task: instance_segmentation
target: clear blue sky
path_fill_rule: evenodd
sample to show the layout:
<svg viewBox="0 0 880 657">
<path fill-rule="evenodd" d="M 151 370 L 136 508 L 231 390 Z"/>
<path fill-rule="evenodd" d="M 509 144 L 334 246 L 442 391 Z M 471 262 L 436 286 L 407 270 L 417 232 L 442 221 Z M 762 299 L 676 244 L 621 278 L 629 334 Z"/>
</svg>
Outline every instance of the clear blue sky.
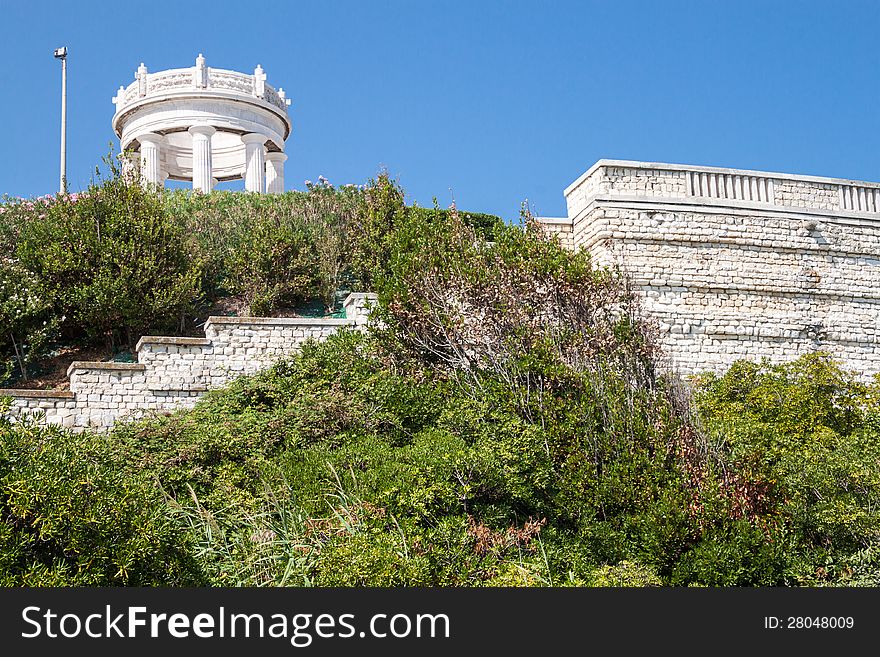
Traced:
<svg viewBox="0 0 880 657">
<path fill-rule="evenodd" d="M 70 47 L 68 175 L 72 189 L 83 188 L 114 137 L 110 127 L 115 89 L 130 83 L 141 60 L 153 71 L 190 65 L 201 51 L 210 66 L 250 72 L 260 62 L 273 86 L 283 86 L 291 98 L 294 132 L 287 144 L 286 187 L 299 189 L 322 174 L 334 183 L 363 183 L 383 166 L 400 181 L 412 202 L 448 206 L 454 196 L 459 207 L 514 217 L 525 198 L 539 215 L 565 215 L 562 190 L 598 158 L 618 158 L 725 166 L 880 181 L 880 2 L 667 1 L 647 2 L 418 2 L 414 1 L 234 2 L 32 2 L 0 0 L 0 126 L 0 194 L 31 196 L 54 192 L 58 175 L 60 68 L 51 51 L 62 44 Z"/>
</svg>

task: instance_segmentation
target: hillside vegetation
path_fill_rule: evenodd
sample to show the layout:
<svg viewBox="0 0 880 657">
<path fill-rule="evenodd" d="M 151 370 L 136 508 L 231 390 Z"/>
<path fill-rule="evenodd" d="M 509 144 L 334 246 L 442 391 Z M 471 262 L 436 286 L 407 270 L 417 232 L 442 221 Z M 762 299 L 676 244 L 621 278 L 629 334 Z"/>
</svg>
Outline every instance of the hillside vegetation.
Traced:
<svg viewBox="0 0 880 657">
<path fill-rule="evenodd" d="M 142 200 L 145 215 L 178 227 L 192 221 L 175 239 L 187 244 L 186 258 L 152 256 L 167 292 L 154 296 L 178 314 L 181 288 L 239 290 L 253 304 L 280 302 L 292 287 L 328 300 L 337 288 L 374 290 L 379 296 L 369 332 L 343 331 L 264 372 L 210 393 L 192 410 L 118 426 L 110 435 L 72 434 L 56 429 L 0 421 L 0 583 L 12 585 L 623 586 L 672 585 L 880 585 L 880 387 L 862 384 L 820 353 L 783 365 L 739 362 L 728 373 L 683 383 L 665 368 L 652 325 L 640 312 L 637 297 L 616 273 L 594 268 L 586 254 L 569 254 L 528 219 L 513 227 L 475 214 L 407 208 L 400 188 L 383 175 L 362 189 L 321 186 L 276 199 L 228 194 L 159 196 L 116 180 L 106 183 Z M 37 299 L 53 318 L 67 302 L 77 298 L 59 289 Z M 39 286 L 51 279 L 20 256 L 11 266 L 25 267 Z M 307 239 L 291 227 L 312 222 L 323 227 Z M 280 278 L 244 291 L 260 272 Z M 151 223 L 137 239 L 162 232 Z"/>
<path fill-rule="evenodd" d="M 200 335 L 200 325 L 209 314 L 271 315 L 304 312 L 323 316 L 337 312 L 346 292 L 370 290 L 369 267 L 376 238 L 367 220 L 383 204 L 381 184 L 333 186 L 323 178 L 303 191 L 272 195 L 216 191 L 206 195 L 185 190 L 144 189 L 134 179 L 123 177 L 113 158 L 106 158 L 106 171 L 83 193 L 27 199 L 4 199 L 0 206 L 0 386 L 18 387 L 46 368 L 51 357 L 67 350 L 87 350 L 92 355 L 84 360 L 126 357 L 141 335 Z M 496 216 L 465 212 L 458 215 L 488 239 L 501 220 Z M 407 208 L 411 214 L 431 222 L 447 215 L 447 209 Z"/>
</svg>

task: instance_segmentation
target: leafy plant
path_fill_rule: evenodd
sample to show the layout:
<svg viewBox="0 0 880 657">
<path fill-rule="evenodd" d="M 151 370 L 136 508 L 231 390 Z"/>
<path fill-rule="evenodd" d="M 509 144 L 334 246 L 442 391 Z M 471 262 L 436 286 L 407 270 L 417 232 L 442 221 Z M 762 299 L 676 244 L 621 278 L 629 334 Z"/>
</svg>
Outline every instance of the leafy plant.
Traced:
<svg viewBox="0 0 880 657">
<path fill-rule="evenodd" d="M 21 264 L 40 281 L 58 315 L 66 316 L 77 328 L 93 338 L 103 338 L 112 346 L 122 343 L 131 346 L 146 330 L 179 325 L 198 297 L 199 263 L 188 258 L 183 228 L 170 219 L 156 193 L 141 186 L 137 180 L 122 176 L 112 159 L 108 158 L 109 177 L 76 196 L 60 195 L 46 209 L 44 215 L 24 224 L 16 242 L 16 255 Z"/>
<path fill-rule="evenodd" d="M 73 434 L 55 427 L 41 427 L 32 422 L 13 424 L 0 419 L 0 586 L 116 585 L 193 585 L 203 582 L 188 545 L 171 523 L 158 492 L 144 477 L 121 466 L 118 455 L 108 438 L 92 434 Z"/>
<path fill-rule="evenodd" d="M 52 313 L 51 305 L 38 279 L 13 259 L 0 256 L 0 383 L 9 376 L 14 364 L 22 381 L 28 381 L 28 365 L 43 355 L 45 348 L 54 337 L 63 318 L 59 318 Z"/>
</svg>

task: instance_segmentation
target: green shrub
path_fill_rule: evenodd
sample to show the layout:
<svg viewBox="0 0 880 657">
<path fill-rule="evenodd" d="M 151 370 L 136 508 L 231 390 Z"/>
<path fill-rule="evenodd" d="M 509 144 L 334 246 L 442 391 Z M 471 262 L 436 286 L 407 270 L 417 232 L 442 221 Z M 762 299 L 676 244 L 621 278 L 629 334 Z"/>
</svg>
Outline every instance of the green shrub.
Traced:
<svg viewBox="0 0 880 657">
<path fill-rule="evenodd" d="M 218 510 L 230 507 L 252 510 L 267 480 L 272 478 L 271 455 L 278 452 L 283 438 L 274 432 L 265 415 L 256 410 L 248 410 L 238 415 L 218 416 L 211 412 L 209 400 L 194 412 L 156 418 L 137 423 L 120 424 L 114 431 L 114 439 L 125 446 L 132 467 L 152 475 L 168 496 L 186 504 L 192 490 L 209 509 Z"/>
<path fill-rule="evenodd" d="M 453 216 L 457 216 L 461 221 L 472 229 L 478 238 L 489 242 L 494 241 L 500 230 L 503 230 L 504 222 L 498 217 L 494 215 L 451 209 L 443 209 L 436 206 L 432 208 L 413 207 L 408 210 L 414 220 L 421 222 L 448 222 Z"/>
<path fill-rule="evenodd" d="M 617 564 L 602 566 L 591 573 L 591 585 L 597 587 L 635 587 L 660 586 L 662 582 L 656 573 L 650 568 L 636 562 L 622 561 Z"/>
<path fill-rule="evenodd" d="M 23 224 L 16 242 L 16 255 L 22 265 L 37 278 L 51 300 L 58 316 L 64 316 L 75 326 L 67 328 L 94 338 L 103 338 L 112 346 L 122 343 L 132 346 L 144 331 L 178 327 L 198 297 L 199 263 L 189 257 L 183 228 L 170 219 L 156 193 L 125 177 L 111 164 L 109 177 L 80 195 L 59 195 L 40 216 Z"/>
<path fill-rule="evenodd" d="M 843 370 L 826 354 L 817 352 L 784 364 L 738 362 L 723 376 L 704 376 L 697 401 L 718 453 L 735 486 L 735 505 L 761 527 L 766 541 L 786 545 L 789 577 L 817 578 L 819 568 L 828 577 L 825 561 L 844 561 L 880 542 L 880 418 L 875 401 L 877 385 L 865 386 Z"/>
<path fill-rule="evenodd" d="M 316 586 L 385 586 L 418 585 L 422 583 L 409 567 L 399 539 L 385 532 L 349 534 L 332 540 L 322 548 L 318 565 Z"/>
<path fill-rule="evenodd" d="M 0 256 L 0 385 L 13 374 L 26 382 L 28 378 L 28 366 L 44 355 L 47 346 L 55 336 L 61 319 L 53 315 L 51 305 L 38 279 L 13 259 Z"/>
<path fill-rule="evenodd" d="M 330 310 L 335 310 L 336 290 L 357 287 L 357 282 L 351 276 L 351 244 L 354 225 L 363 211 L 363 195 L 360 189 L 350 185 L 337 188 L 324 182 L 310 186 L 306 192 L 290 192 L 280 195 L 264 195 L 218 192 L 206 195 L 183 191 L 163 192 L 163 203 L 178 223 L 186 227 L 193 251 L 199 254 L 204 266 L 203 290 L 210 299 L 229 294 L 242 296 L 252 314 L 269 314 L 278 308 L 318 299 Z"/>
<path fill-rule="evenodd" d="M 231 283 L 230 291 L 243 297 L 248 307 L 248 314 L 255 316 L 267 316 L 277 308 L 284 305 L 295 305 L 319 295 L 319 285 L 317 261 L 314 245 L 316 238 L 306 227 L 285 225 L 272 216 L 262 215 L 251 222 L 249 237 L 238 246 L 230 255 L 227 265 Z"/>
<path fill-rule="evenodd" d="M 136 473 L 122 466 L 112 445 L 106 438 L 90 434 L 73 434 L 53 427 L 42 428 L 32 423 L 12 424 L 0 421 L 0 586 L 159 585 L 193 585 L 203 582 L 188 545 L 167 516 L 164 501 L 155 487 Z"/>
<path fill-rule="evenodd" d="M 698 584 L 708 586 L 779 586 L 789 583 L 785 572 L 796 553 L 790 551 L 797 547 L 785 541 L 780 542 L 782 537 L 778 535 L 770 539 L 757 527 L 743 518 L 724 527 L 707 532 L 691 549 L 684 553 L 674 566 L 670 579 L 672 585 Z"/>
</svg>

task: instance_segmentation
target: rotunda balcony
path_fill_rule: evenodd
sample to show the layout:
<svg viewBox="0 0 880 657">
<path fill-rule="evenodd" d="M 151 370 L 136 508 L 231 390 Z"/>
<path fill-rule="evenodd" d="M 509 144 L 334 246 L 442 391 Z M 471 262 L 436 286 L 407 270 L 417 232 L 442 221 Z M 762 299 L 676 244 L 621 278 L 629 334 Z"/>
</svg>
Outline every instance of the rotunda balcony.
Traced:
<svg viewBox="0 0 880 657">
<path fill-rule="evenodd" d="M 124 152 L 136 153 L 140 161 L 142 178 L 146 183 L 162 185 L 166 179 L 192 181 L 194 188 L 207 192 L 219 181 L 245 179 L 246 189 L 260 192 L 268 190 L 275 193 L 283 191 L 284 145 L 293 128 L 287 109 L 290 103 L 282 87 L 277 90 L 266 82 L 267 76 L 259 64 L 252 74 L 208 67 L 201 53 L 192 67 L 150 73 L 143 63 L 137 69 L 134 82 L 125 87 L 121 86 L 113 100 L 117 108 L 111 124 Z"/>
</svg>

